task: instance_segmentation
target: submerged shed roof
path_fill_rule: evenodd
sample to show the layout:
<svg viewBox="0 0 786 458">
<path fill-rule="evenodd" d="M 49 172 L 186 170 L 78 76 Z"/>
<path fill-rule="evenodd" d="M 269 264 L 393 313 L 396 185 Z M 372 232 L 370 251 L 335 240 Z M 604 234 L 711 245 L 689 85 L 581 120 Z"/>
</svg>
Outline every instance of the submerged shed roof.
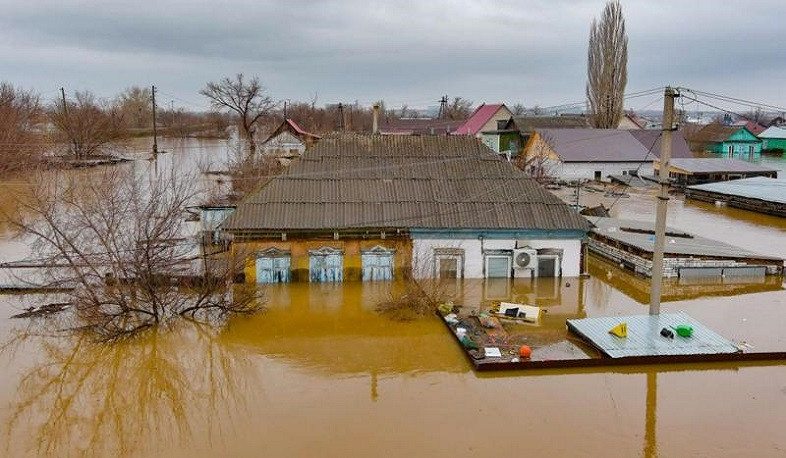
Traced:
<svg viewBox="0 0 786 458">
<path fill-rule="evenodd" d="M 781 260 L 781 258 L 759 254 L 718 241 L 691 234 L 668 226 L 666 230 L 667 235 L 664 250 L 665 255 L 720 257 L 733 259 L 752 258 L 758 259 Z M 655 223 L 604 217 L 591 217 L 588 218 L 595 227 L 592 232 L 647 252 L 653 252 L 655 240 L 654 235 Z"/>
<path fill-rule="evenodd" d="M 690 186 L 686 189 L 693 190 L 707 191 L 725 195 L 739 196 L 747 198 L 779 203 L 786 204 L 786 179 L 779 179 L 763 177 L 754 177 L 735 180 Z"/>
<path fill-rule="evenodd" d="M 743 173 L 766 172 L 777 172 L 776 169 L 745 161 L 725 158 L 678 158 L 670 160 L 670 166 L 692 174 L 721 173 Z"/>
<path fill-rule="evenodd" d="M 228 230 L 312 230 L 364 228 L 491 229 L 589 230 L 589 224 L 576 212 L 508 162 L 501 159 L 475 138 L 462 136 L 389 136 L 334 133 L 326 136 L 291 167 L 245 198 L 222 226 Z"/>
</svg>

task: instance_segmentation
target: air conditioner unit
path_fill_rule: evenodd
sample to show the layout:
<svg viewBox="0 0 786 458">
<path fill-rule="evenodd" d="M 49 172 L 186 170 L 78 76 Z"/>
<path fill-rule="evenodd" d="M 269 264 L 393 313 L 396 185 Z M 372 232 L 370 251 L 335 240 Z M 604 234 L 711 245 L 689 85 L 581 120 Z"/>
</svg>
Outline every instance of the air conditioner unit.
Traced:
<svg viewBox="0 0 786 458">
<path fill-rule="evenodd" d="M 537 269 L 537 250 L 530 248 L 523 248 L 514 250 L 513 263 L 515 269 Z"/>
</svg>

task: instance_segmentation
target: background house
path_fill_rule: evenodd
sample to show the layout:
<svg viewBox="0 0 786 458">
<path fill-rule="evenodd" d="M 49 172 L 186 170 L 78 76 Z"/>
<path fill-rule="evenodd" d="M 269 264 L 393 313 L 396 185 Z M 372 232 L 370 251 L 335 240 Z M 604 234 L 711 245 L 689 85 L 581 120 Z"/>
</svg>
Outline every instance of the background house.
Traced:
<svg viewBox="0 0 786 458">
<path fill-rule="evenodd" d="M 705 125 L 691 139 L 691 148 L 696 151 L 705 151 L 722 155 L 729 158 L 748 159 L 748 160 L 761 153 L 762 141 L 758 138 L 744 126 L 728 126 L 716 123 Z"/>
<path fill-rule="evenodd" d="M 626 175 L 630 174 L 653 175 L 652 161 L 660 156 L 660 131 L 613 129 L 538 129 L 533 133 L 525 147 L 524 155 L 530 160 L 542 163 L 552 177 L 564 180 L 605 180 L 611 175 Z M 672 134 L 672 157 L 692 157 L 682 134 L 677 131 Z"/>
<path fill-rule="evenodd" d="M 773 126 L 768 128 L 759 134 L 758 138 L 762 140 L 762 151 L 777 152 L 782 153 L 786 151 L 786 128 L 777 126 Z"/>
<path fill-rule="evenodd" d="M 401 119 L 389 119 L 378 128 L 381 135 L 447 135 L 453 133 L 460 126 L 465 123 L 464 119 L 459 120 L 443 119 L 421 118 L 405 118 Z"/>
<path fill-rule="evenodd" d="M 502 121 L 506 122 L 512 118 L 512 112 L 503 104 L 481 104 L 466 121 L 452 133 L 456 135 L 467 135 L 474 136 L 481 138 L 482 132 L 487 131 L 497 130 L 499 126 L 497 122 Z"/>
<path fill-rule="evenodd" d="M 319 140 L 321 136 L 307 132 L 291 119 L 287 118 L 271 134 L 261 145 L 261 149 L 264 153 L 273 154 L 279 157 L 288 158 L 292 158 L 300 156 L 309 147 Z"/>
<path fill-rule="evenodd" d="M 245 271 L 247 280 L 256 282 L 384 280 L 412 275 L 457 278 L 559 276 L 577 276 L 581 273 L 582 244 L 589 226 L 581 216 L 505 160 L 499 158 L 475 138 L 464 136 L 387 136 L 330 133 L 288 169 L 242 201 L 221 227 L 233 235 L 233 251 L 249 254 Z"/>
</svg>

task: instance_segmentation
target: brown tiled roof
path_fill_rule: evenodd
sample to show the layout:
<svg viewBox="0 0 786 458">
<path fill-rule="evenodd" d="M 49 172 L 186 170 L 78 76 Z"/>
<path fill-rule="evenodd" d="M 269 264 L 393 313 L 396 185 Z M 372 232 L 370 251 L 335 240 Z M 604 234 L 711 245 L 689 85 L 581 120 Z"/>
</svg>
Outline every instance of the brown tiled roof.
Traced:
<svg viewBox="0 0 786 458">
<path fill-rule="evenodd" d="M 403 119 L 391 119 L 380 126 L 380 133 L 383 135 L 446 135 L 453 132 L 466 121 L 464 120 L 452 120 L 424 118 L 405 118 Z"/>
<path fill-rule="evenodd" d="M 539 129 L 554 128 L 590 128 L 587 116 L 577 115 L 565 115 L 563 116 L 525 116 L 513 118 L 516 125 L 522 133 L 527 134 Z"/>
<path fill-rule="evenodd" d="M 707 125 L 697 132 L 690 141 L 702 143 L 722 142 L 739 130 L 745 127 L 740 126 L 728 126 L 717 123 L 713 123 Z"/>
<path fill-rule="evenodd" d="M 574 211 L 508 162 L 499 158 L 472 136 L 382 136 L 334 133 L 326 136 L 311 150 L 282 174 L 245 198 L 222 226 L 229 231 L 322 230 L 395 228 L 454 229 L 501 229 L 588 230 L 587 222 Z"/>
</svg>

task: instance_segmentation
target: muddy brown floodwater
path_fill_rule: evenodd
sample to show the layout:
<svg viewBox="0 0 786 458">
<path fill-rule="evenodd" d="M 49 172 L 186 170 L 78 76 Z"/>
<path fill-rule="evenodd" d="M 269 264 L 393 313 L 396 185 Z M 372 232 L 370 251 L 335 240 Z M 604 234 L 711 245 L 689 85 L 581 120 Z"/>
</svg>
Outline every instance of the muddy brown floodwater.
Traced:
<svg viewBox="0 0 786 458">
<path fill-rule="evenodd" d="M 28 323 L 7 318 L 19 309 L 43 300 L 37 295 L 0 295 L 0 338 L 5 345 L 0 357 L 0 420 L 5 456 L 257 457 L 262 456 L 315 457 L 378 456 L 412 457 L 605 456 L 786 457 L 786 367 L 785 362 L 648 366 L 609 369 L 529 371 L 477 374 L 436 316 L 409 322 L 395 322 L 374 312 L 374 304 L 389 293 L 390 283 L 349 283 L 341 285 L 309 284 L 274 285 L 265 289 L 268 311 L 252 316 L 235 318 L 221 331 L 186 323 L 117 345 L 98 345 L 81 336 L 58 333 L 18 340 L 26 334 Z M 627 274 L 613 265 L 593 258 L 588 279 L 501 282 L 465 281 L 455 286 L 464 304 L 503 299 L 532 301 L 549 309 L 545 326 L 563 330 L 565 318 L 647 312 L 648 283 Z M 778 279 L 755 285 L 665 285 L 664 312 L 683 310 L 725 336 L 764 349 L 786 347 L 786 292 Z M 786 256 L 786 220 L 678 200 L 670 202 L 669 224 L 764 253 Z M 612 209 L 615 216 L 640 219 L 652 216 L 653 196 L 642 192 L 619 200 Z M 201 149 L 171 145 L 173 163 L 197 150 L 220 154 L 221 142 L 199 143 Z"/>
</svg>

